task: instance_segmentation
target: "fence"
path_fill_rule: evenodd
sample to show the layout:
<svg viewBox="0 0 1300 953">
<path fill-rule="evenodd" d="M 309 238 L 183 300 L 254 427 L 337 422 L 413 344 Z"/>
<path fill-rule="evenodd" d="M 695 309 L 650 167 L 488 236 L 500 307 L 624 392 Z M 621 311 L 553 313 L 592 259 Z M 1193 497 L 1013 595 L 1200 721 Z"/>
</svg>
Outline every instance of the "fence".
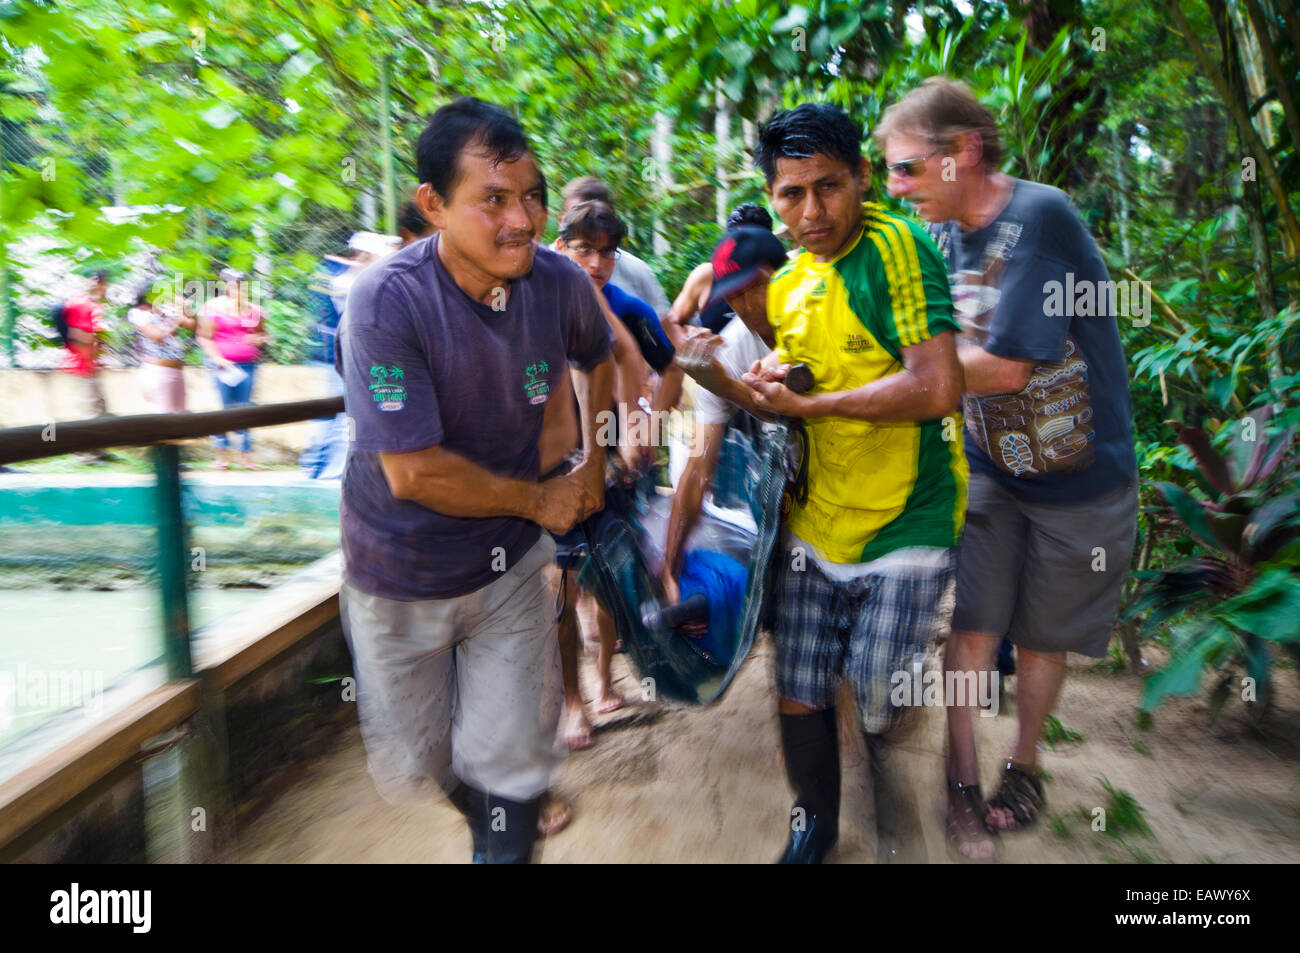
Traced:
<svg viewBox="0 0 1300 953">
<path fill-rule="evenodd" d="M 177 860 L 210 859 L 214 841 L 193 837 L 189 805 L 229 802 L 229 754 L 212 734 L 223 735 L 229 717 L 224 706 L 231 690 L 274 656 L 337 618 L 337 568 L 305 578 L 288 594 L 277 593 L 274 610 L 257 613 L 258 630 L 250 635 L 242 625 L 239 643 L 214 646 L 212 640 L 196 641 L 190 610 L 191 551 L 186 513 L 183 509 L 179 446 L 161 441 L 200 437 L 230 429 L 262 427 L 334 415 L 343 409 L 342 397 L 197 414 L 154 415 L 112 420 L 88 420 L 60 424 L 57 442 L 45 439 L 39 426 L 0 431 L 0 462 L 6 463 L 125 445 L 152 445 L 157 544 L 158 612 L 162 620 L 161 643 L 149 649 L 151 675 L 136 671 L 115 678 L 110 686 L 102 675 L 77 682 L 68 701 L 96 718 L 37 730 L 58 746 L 23 741 L 29 750 L 14 758 L 0 746 L 0 760 L 21 769 L 0 784 L 0 848 L 17 838 L 127 763 L 147 763 L 146 792 L 150 852 L 155 858 Z M 14 685 L 20 693 L 45 688 L 41 676 L 67 690 L 70 676 L 94 676 L 95 664 L 83 657 L 70 660 L 75 670 L 38 672 L 24 664 Z M 103 509 L 120 490 L 107 487 L 96 502 Z M 30 633 L 43 643 L 61 636 L 59 632 Z M 109 711 L 102 710 L 105 691 L 117 693 Z M 59 523 L 69 519 L 61 506 Z"/>
</svg>

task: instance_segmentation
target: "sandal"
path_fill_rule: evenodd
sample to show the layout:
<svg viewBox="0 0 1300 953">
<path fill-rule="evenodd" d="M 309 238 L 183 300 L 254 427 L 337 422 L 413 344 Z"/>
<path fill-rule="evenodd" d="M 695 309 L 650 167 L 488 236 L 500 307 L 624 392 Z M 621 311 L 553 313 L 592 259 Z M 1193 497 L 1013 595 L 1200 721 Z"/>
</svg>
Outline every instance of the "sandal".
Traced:
<svg viewBox="0 0 1300 953">
<path fill-rule="evenodd" d="M 997 792 L 988 802 L 987 807 L 1011 811 L 1016 825 L 1004 830 L 1021 830 L 1030 828 L 1036 823 L 1045 805 L 1045 798 L 1042 783 L 1035 769 L 1028 770 L 1009 760 L 1005 766 L 1001 783 Z M 992 831 L 999 830 L 988 823 L 986 814 L 986 828 Z"/>
<path fill-rule="evenodd" d="M 979 784 L 964 784 L 950 779 L 948 791 L 948 813 L 946 817 L 946 837 L 948 854 L 955 863 L 989 863 L 997 860 L 997 846 L 994 840 L 995 853 L 987 858 L 973 858 L 961 852 L 960 846 L 977 842 L 987 833 L 996 839 L 997 831 L 989 831 L 984 821 L 986 811 Z M 957 819 L 951 817 L 954 805 L 957 810 Z"/>
</svg>

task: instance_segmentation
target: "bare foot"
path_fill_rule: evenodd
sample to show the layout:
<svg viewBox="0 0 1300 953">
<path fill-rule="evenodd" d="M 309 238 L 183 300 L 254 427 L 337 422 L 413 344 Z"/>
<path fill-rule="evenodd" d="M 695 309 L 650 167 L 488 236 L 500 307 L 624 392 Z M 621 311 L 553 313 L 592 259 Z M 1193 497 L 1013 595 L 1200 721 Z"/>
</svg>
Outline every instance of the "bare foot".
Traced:
<svg viewBox="0 0 1300 953">
<path fill-rule="evenodd" d="M 578 750 L 590 747 L 593 743 L 590 723 L 586 716 L 582 706 L 580 702 L 573 706 L 566 705 L 561 722 L 561 732 L 564 743 L 571 750 Z"/>
<path fill-rule="evenodd" d="M 611 689 L 607 689 L 593 706 L 594 711 L 600 714 L 606 714 L 618 710 L 624 706 L 625 700 L 618 693 Z"/>
<path fill-rule="evenodd" d="M 572 818 L 572 808 L 568 802 L 547 793 L 543 798 L 538 823 L 538 837 L 545 837 L 555 834 L 567 827 Z"/>
<path fill-rule="evenodd" d="M 979 810 L 981 806 L 978 785 L 967 785 L 958 790 L 950 788 L 947 800 L 947 835 L 950 851 L 957 855 L 954 859 L 963 858 L 970 861 L 982 862 L 994 859 L 996 855 L 996 843 L 986 830 Z"/>
</svg>

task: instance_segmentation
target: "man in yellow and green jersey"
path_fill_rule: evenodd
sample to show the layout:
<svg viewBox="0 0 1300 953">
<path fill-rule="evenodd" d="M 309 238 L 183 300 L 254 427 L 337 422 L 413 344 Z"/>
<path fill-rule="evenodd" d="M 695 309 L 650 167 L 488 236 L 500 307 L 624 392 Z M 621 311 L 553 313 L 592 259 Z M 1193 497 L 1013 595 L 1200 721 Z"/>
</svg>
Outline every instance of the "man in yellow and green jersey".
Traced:
<svg viewBox="0 0 1300 953">
<path fill-rule="evenodd" d="M 769 311 L 776 334 L 778 360 L 808 366 L 815 382 L 813 394 L 835 394 L 903 371 L 902 351 L 958 326 L 952 317 L 944 263 L 923 229 L 870 202 L 863 207 L 863 227 L 845 249 L 823 263 L 807 250 L 774 274 L 769 289 Z M 966 474 L 958 414 L 952 411 L 945 418 L 922 421 L 876 421 L 837 416 L 808 417 L 805 424 L 809 439 L 808 500 L 790 511 L 789 531 L 834 563 L 864 564 L 902 548 L 920 546 L 948 548 L 957 544 L 964 506 Z"/>
<path fill-rule="evenodd" d="M 778 344 L 772 356 L 744 375 L 759 408 L 802 421 L 807 435 L 807 490 L 791 502 L 773 596 L 780 721 L 788 777 L 796 795 L 784 863 L 820 862 L 838 839 L 840 771 L 834 706 L 840 679 L 848 678 L 855 692 L 871 763 L 880 859 L 924 859 L 915 801 L 900 786 L 890 736 L 910 700 L 912 674 L 935 630 L 962 525 L 967 479 L 958 407 L 962 385 L 946 266 L 924 228 L 863 200 L 868 178 L 858 126 L 837 106 L 805 104 L 775 116 L 760 133 L 755 162 L 764 173 L 772 206 L 801 247 L 800 254 L 771 277 L 767 312 Z M 811 371 L 813 386 L 800 395 L 784 385 L 785 374 L 796 363 Z"/>
</svg>

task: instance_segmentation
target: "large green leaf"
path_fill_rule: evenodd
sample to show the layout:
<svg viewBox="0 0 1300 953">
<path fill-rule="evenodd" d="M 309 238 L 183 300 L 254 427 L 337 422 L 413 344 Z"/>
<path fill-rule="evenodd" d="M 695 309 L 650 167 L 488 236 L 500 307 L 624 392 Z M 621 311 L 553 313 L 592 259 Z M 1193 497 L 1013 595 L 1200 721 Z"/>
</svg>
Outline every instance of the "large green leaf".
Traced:
<svg viewBox="0 0 1300 953">
<path fill-rule="evenodd" d="M 1253 550 L 1259 550 L 1266 544 L 1271 533 L 1276 529 L 1289 523 L 1296 514 L 1300 513 L 1300 492 L 1294 491 L 1269 500 L 1253 512 L 1243 533 L 1243 542 Z"/>
<path fill-rule="evenodd" d="M 1257 473 L 1269 443 L 1267 435 L 1268 422 L 1272 415 L 1271 408 L 1264 407 L 1248 414 L 1231 425 L 1227 445 L 1227 460 L 1235 487 L 1244 489 L 1252 473 Z"/>
<path fill-rule="evenodd" d="M 1286 568 L 1272 567 L 1260 575 L 1251 586 L 1239 595 L 1222 602 L 1213 609 L 1212 616 L 1226 625 L 1269 641 L 1285 643 L 1300 641 L 1300 576 Z"/>
<path fill-rule="evenodd" d="M 1184 528 L 1194 539 L 1206 546 L 1218 550 L 1224 550 L 1201 503 L 1180 486 L 1167 482 L 1155 483 L 1157 489 L 1173 509 Z"/>
<path fill-rule="evenodd" d="M 1176 630 L 1172 655 L 1163 667 L 1147 679 L 1141 708 L 1151 713 L 1167 695 L 1191 694 L 1199 689 L 1203 668 L 1225 649 L 1237 641 L 1232 631 L 1213 621 L 1201 620 Z"/>
</svg>

